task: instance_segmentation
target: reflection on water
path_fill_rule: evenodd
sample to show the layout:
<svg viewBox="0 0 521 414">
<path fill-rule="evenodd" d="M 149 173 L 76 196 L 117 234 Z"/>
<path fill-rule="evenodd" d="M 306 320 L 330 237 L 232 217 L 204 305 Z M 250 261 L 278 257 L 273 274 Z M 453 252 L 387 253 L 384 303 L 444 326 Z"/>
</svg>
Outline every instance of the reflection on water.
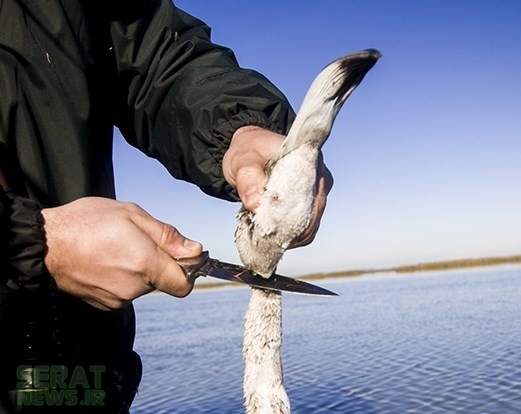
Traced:
<svg viewBox="0 0 521 414">
<path fill-rule="evenodd" d="M 283 362 L 286 388 L 291 400 L 293 413 L 433 413 L 439 412 L 490 413 L 521 413 L 521 267 L 496 267 L 492 268 L 396 276 L 383 276 L 321 281 L 322 285 L 339 293 L 339 298 L 284 295 Z M 161 294 L 147 296 L 136 301 L 138 328 L 136 348 L 143 358 L 145 373 L 132 413 L 242 413 L 242 361 L 241 357 L 242 319 L 250 295 L 247 287 L 194 292 L 184 300 L 174 299 Z"/>
</svg>

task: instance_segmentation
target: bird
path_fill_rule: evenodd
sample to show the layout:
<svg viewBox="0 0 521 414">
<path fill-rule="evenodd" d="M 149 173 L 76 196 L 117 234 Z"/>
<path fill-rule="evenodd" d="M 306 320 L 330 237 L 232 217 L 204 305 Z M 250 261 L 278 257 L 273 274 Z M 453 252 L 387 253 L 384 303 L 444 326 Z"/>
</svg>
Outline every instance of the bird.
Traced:
<svg viewBox="0 0 521 414">
<path fill-rule="evenodd" d="M 235 233 L 235 244 L 243 265 L 260 277 L 269 278 L 275 271 L 284 253 L 292 243 L 310 224 L 313 214 L 314 198 L 316 194 L 317 167 L 322 146 L 329 136 L 335 119 L 343 104 L 382 55 L 377 49 L 366 49 L 347 54 L 331 62 L 314 79 L 305 96 L 286 138 L 277 152 L 268 162 L 265 168 L 266 178 L 257 208 L 251 212 L 242 207 L 237 214 L 238 222 Z M 244 367 L 243 389 L 245 414 L 289 414 L 291 410 L 289 398 L 284 388 L 280 350 L 282 341 L 282 299 L 280 291 L 252 288 L 244 319 L 243 353 Z"/>
</svg>

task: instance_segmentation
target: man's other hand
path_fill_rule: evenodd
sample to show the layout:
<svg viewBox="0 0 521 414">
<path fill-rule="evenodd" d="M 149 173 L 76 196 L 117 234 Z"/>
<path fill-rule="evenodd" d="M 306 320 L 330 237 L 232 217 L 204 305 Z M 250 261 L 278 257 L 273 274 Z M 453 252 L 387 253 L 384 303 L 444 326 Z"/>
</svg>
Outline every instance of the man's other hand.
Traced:
<svg viewBox="0 0 521 414">
<path fill-rule="evenodd" d="M 236 189 L 245 208 L 250 211 L 254 211 L 258 205 L 265 181 L 265 167 L 267 163 L 275 154 L 284 140 L 284 136 L 256 126 L 247 126 L 237 130 L 233 136 L 230 146 L 223 159 L 223 171 L 225 179 Z M 298 238 L 293 241 L 291 247 L 298 247 L 310 244 L 313 240 L 319 227 L 321 218 L 326 206 L 327 196 L 333 185 L 333 178 L 330 172 L 324 164 L 320 157 L 317 173 L 317 189 L 314 206 L 314 213 L 310 224 Z"/>
</svg>

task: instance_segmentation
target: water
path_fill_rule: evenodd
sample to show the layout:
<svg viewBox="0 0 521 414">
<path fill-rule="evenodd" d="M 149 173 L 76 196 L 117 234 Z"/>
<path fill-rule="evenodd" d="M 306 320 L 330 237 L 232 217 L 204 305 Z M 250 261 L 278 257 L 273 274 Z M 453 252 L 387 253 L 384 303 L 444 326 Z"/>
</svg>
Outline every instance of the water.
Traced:
<svg viewBox="0 0 521 414">
<path fill-rule="evenodd" d="M 341 294 L 338 298 L 313 297 L 285 294 L 283 301 L 283 361 L 286 389 L 295 413 L 521 413 L 521 267 L 494 267 L 490 268 L 390 276 L 378 276 L 320 281 L 322 285 Z M 138 316 L 137 350 L 143 358 L 145 373 L 140 391 L 131 413 L 242 413 L 242 361 L 241 357 L 242 319 L 249 296 L 249 288 L 229 288 L 195 292 L 181 301 L 161 294 L 147 296 L 136 301 Z"/>
</svg>

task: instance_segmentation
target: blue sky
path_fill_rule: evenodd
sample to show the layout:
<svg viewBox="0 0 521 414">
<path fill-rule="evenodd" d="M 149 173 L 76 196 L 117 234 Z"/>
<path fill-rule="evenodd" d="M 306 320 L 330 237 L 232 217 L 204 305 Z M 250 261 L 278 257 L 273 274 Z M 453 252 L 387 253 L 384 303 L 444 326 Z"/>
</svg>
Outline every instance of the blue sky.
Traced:
<svg viewBox="0 0 521 414">
<path fill-rule="evenodd" d="M 318 237 L 311 246 L 287 252 L 278 271 L 293 276 L 311 272 L 386 266 L 432 260 L 521 253 L 521 25 L 521 2 L 517 0 L 417 0 L 326 0 L 322 2 L 270 0 L 260 2 L 184 0 L 175 2 L 178 6 L 202 19 L 212 27 L 213 40 L 234 49 L 241 66 L 256 69 L 273 81 L 286 95 L 296 109 L 313 78 L 328 62 L 348 52 L 371 47 L 379 49 L 384 55 L 344 106 L 324 147 L 325 160 L 336 179 Z M 132 149 L 117 136 L 114 157 L 118 199 L 135 201 L 156 217 L 172 224 L 185 234 L 203 243 L 213 256 L 229 261 L 239 262 L 233 240 L 238 205 L 208 197 L 191 185 L 173 180 L 159 164 Z"/>
</svg>

